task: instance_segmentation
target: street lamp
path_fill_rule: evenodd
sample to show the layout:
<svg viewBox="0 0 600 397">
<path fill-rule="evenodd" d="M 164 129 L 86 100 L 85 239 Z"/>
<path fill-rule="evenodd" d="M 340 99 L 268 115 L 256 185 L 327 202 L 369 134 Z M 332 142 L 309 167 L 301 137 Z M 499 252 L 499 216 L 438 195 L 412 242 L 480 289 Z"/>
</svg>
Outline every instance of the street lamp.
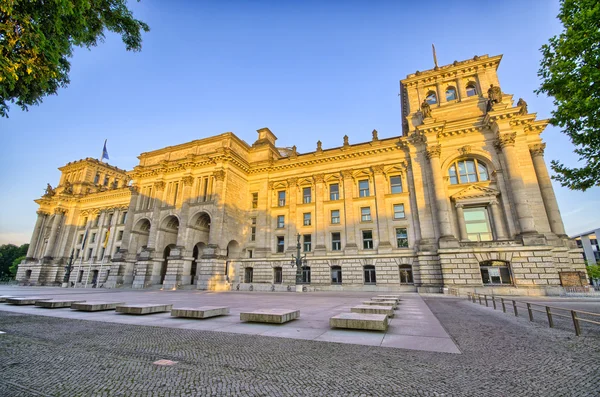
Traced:
<svg viewBox="0 0 600 397">
<path fill-rule="evenodd" d="M 72 249 L 70 257 L 67 265 L 65 268 L 65 274 L 63 280 L 63 287 L 67 287 L 68 289 L 69 284 L 69 280 L 72 268 L 72 264 L 74 255 L 74 249 Z"/>
<path fill-rule="evenodd" d="M 296 286 L 302 284 L 302 270 L 305 266 L 307 262 L 306 258 L 306 254 L 303 256 L 301 256 L 301 246 L 300 239 L 301 235 L 299 233 L 297 236 L 297 247 L 296 245 L 297 250 L 296 257 L 292 253 L 292 258 L 290 262 L 292 267 L 296 266 Z"/>
</svg>

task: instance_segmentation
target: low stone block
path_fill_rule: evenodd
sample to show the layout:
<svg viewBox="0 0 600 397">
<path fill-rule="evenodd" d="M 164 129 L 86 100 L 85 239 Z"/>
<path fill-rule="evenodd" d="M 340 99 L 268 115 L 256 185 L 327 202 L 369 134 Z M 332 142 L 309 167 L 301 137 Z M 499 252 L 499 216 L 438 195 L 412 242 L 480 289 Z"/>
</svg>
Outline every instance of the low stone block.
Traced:
<svg viewBox="0 0 600 397">
<path fill-rule="evenodd" d="M 5 295 L 1 296 L 0 297 L 0 302 L 2 303 L 7 302 L 5 301 L 9 298 L 13 298 L 13 296 Z"/>
<path fill-rule="evenodd" d="M 278 309 L 260 309 L 255 311 L 249 312 L 244 312 L 240 313 L 240 320 L 248 322 L 273 323 L 280 324 L 296 319 L 300 317 L 300 310 Z"/>
<path fill-rule="evenodd" d="M 171 310 L 171 316 L 176 317 L 193 318 L 202 319 L 224 315 L 228 315 L 230 310 L 229 307 L 207 306 L 202 307 L 194 307 L 176 308 Z"/>
<path fill-rule="evenodd" d="M 376 296 L 371 298 L 371 301 L 393 301 L 397 302 L 400 300 L 397 298 L 392 298 L 388 297 Z"/>
<path fill-rule="evenodd" d="M 396 309 L 398 305 L 398 303 L 394 300 L 391 300 L 387 301 L 363 301 L 362 303 L 363 305 L 367 305 L 384 306 L 391 307 L 394 309 Z"/>
<path fill-rule="evenodd" d="M 90 302 L 72 303 L 71 309 L 83 311 L 95 312 L 96 311 L 115 310 L 117 306 L 124 305 L 126 304 L 123 302 L 113 302 L 98 301 L 94 302 Z"/>
<path fill-rule="evenodd" d="M 74 303 L 78 303 L 85 302 L 85 300 L 39 300 L 35 302 L 35 306 L 46 308 L 61 308 L 70 307 Z"/>
<path fill-rule="evenodd" d="M 384 314 L 389 316 L 390 318 L 394 316 L 394 311 L 393 307 L 387 306 L 363 305 L 359 305 L 351 308 L 351 313 L 372 314 Z"/>
<path fill-rule="evenodd" d="M 19 305 L 33 305 L 38 301 L 46 300 L 50 300 L 53 298 L 32 297 L 10 297 L 6 299 L 6 303 L 10 304 Z"/>
<path fill-rule="evenodd" d="M 401 301 L 401 295 L 393 294 L 381 294 L 383 295 L 378 295 L 377 298 L 388 298 L 388 300 L 394 300 Z"/>
<path fill-rule="evenodd" d="M 330 327 L 335 328 L 357 329 L 366 330 L 387 331 L 388 327 L 388 316 L 384 314 L 371 314 L 349 313 L 342 313 L 330 318 Z"/>
<path fill-rule="evenodd" d="M 142 315 L 158 313 L 166 312 L 171 311 L 173 304 L 138 304 L 126 305 L 122 304 L 116 306 L 116 312 L 127 314 Z"/>
</svg>

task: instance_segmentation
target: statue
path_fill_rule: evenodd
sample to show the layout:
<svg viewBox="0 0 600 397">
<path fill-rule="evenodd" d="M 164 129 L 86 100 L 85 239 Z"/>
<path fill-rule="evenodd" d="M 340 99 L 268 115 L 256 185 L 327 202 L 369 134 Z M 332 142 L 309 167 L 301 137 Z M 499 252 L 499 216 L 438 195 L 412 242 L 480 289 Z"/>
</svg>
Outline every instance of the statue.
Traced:
<svg viewBox="0 0 600 397">
<path fill-rule="evenodd" d="M 423 114 L 423 119 L 430 117 L 432 117 L 431 112 L 431 108 L 429 103 L 424 99 L 420 106 L 422 114 Z"/>
<path fill-rule="evenodd" d="M 294 146 L 292 146 L 291 150 L 291 154 L 292 156 L 296 156 L 297 154 L 297 148 L 295 144 Z"/>
<path fill-rule="evenodd" d="M 488 90 L 488 94 L 489 102 L 493 104 L 494 103 L 501 103 L 502 101 L 502 95 L 500 87 L 490 84 L 490 88 Z"/>
<path fill-rule="evenodd" d="M 375 128 L 372 132 L 372 139 L 373 141 L 377 141 L 378 139 L 378 132 Z"/>
<path fill-rule="evenodd" d="M 44 195 L 45 196 L 51 197 L 55 195 L 55 191 L 49 183 L 47 183 L 47 186 Z"/>
<path fill-rule="evenodd" d="M 319 141 L 317 141 L 317 151 L 322 151 L 322 143 L 319 139 Z"/>
<path fill-rule="evenodd" d="M 517 106 L 520 107 L 519 115 L 524 115 L 528 114 L 527 103 L 521 98 L 520 97 L 517 103 Z"/>
<path fill-rule="evenodd" d="M 68 180 L 65 184 L 65 186 L 63 192 L 65 194 L 73 194 L 73 190 L 72 185 Z"/>
<path fill-rule="evenodd" d="M 343 138 L 344 142 L 344 146 L 349 146 L 349 139 L 347 135 L 346 134 Z"/>
</svg>

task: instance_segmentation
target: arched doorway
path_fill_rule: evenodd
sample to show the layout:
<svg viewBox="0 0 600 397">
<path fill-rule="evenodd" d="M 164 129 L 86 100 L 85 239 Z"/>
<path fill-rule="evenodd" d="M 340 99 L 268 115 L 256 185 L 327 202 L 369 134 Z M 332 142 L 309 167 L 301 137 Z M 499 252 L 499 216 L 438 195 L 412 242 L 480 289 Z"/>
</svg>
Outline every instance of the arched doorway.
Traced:
<svg viewBox="0 0 600 397">
<path fill-rule="evenodd" d="M 159 268 L 155 265 L 152 275 L 153 283 L 159 284 L 163 284 L 165 280 L 165 276 L 167 272 L 168 264 L 168 258 L 171 254 L 171 250 L 176 246 L 179 227 L 179 220 L 177 216 L 173 215 L 169 215 L 162 220 L 159 225 L 157 237 L 156 249 L 158 252 L 162 252 L 162 258 L 163 260 Z"/>
<path fill-rule="evenodd" d="M 173 244 L 166 246 L 163 252 L 163 261 L 161 266 L 160 275 L 160 284 L 163 284 L 165 279 L 166 273 L 167 273 L 168 261 L 167 259 L 170 255 L 171 249 L 176 246 Z"/>
<path fill-rule="evenodd" d="M 201 258 L 202 254 L 203 251 L 206 246 L 206 244 L 201 242 L 197 244 L 196 244 L 193 249 L 193 260 L 191 264 L 190 273 L 190 283 L 194 285 L 195 278 L 197 273 L 198 263 L 198 259 Z"/>
<path fill-rule="evenodd" d="M 138 254 L 141 251 L 143 247 L 147 246 L 148 242 L 151 224 L 149 220 L 145 218 L 141 218 L 135 225 L 132 229 L 131 234 L 130 241 L 128 246 L 129 252 Z M 125 245 L 128 242 L 124 242 Z"/>
</svg>

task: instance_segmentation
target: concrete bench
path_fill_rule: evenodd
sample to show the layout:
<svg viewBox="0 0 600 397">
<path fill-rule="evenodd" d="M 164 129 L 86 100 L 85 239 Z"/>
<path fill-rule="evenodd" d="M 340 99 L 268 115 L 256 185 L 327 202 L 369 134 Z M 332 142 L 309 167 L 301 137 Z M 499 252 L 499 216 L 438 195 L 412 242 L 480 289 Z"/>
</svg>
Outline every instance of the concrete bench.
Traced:
<svg viewBox="0 0 600 397">
<path fill-rule="evenodd" d="M 300 310 L 280 309 L 260 309 L 255 311 L 249 312 L 244 312 L 240 313 L 240 320 L 248 322 L 270 323 L 281 324 L 296 319 L 300 317 Z"/>
<path fill-rule="evenodd" d="M 158 313 L 166 312 L 171 311 L 173 304 L 133 304 L 131 305 L 118 305 L 116 308 L 116 312 L 127 314 L 142 315 Z"/>
<path fill-rule="evenodd" d="M 362 304 L 365 305 L 385 306 L 390 306 L 394 309 L 396 309 L 398 305 L 396 301 L 363 301 Z"/>
<path fill-rule="evenodd" d="M 393 307 L 387 306 L 362 305 L 357 305 L 359 306 L 352 307 L 351 310 L 352 313 L 371 314 L 384 314 L 389 316 L 390 318 L 394 316 L 394 311 Z"/>
<path fill-rule="evenodd" d="M 191 318 L 202 319 L 224 315 L 228 315 L 230 310 L 229 307 L 207 306 L 202 307 L 194 307 L 196 308 L 189 307 L 179 308 L 175 308 L 171 310 L 171 317 L 178 317 Z"/>
<path fill-rule="evenodd" d="M 85 300 L 39 300 L 35 302 L 35 306 L 46 308 L 63 308 L 70 307 L 74 303 L 78 303 L 85 302 Z"/>
<path fill-rule="evenodd" d="M 0 302 L 5 303 L 8 298 L 12 298 L 15 296 L 2 295 L 4 296 L 0 296 Z"/>
<path fill-rule="evenodd" d="M 73 303 L 72 302 L 71 309 L 90 312 L 111 310 L 115 310 L 117 306 L 126 304 L 123 302 L 114 302 L 98 301 L 93 302 L 89 302 Z"/>
<path fill-rule="evenodd" d="M 371 300 L 376 301 L 387 301 L 392 300 L 398 302 L 400 301 L 400 298 L 395 297 L 391 296 L 374 296 L 376 297 L 372 297 Z"/>
<path fill-rule="evenodd" d="M 30 297 L 12 297 L 6 299 L 6 303 L 10 304 L 19 305 L 33 305 L 38 301 L 48 300 L 52 300 L 52 298 Z"/>
<path fill-rule="evenodd" d="M 342 313 L 330 318 L 330 327 L 335 328 L 341 328 L 367 330 L 387 331 L 388 327 L 388 316 L 384 314 L 371 314 L 349 313 Z"/>
</svg>

